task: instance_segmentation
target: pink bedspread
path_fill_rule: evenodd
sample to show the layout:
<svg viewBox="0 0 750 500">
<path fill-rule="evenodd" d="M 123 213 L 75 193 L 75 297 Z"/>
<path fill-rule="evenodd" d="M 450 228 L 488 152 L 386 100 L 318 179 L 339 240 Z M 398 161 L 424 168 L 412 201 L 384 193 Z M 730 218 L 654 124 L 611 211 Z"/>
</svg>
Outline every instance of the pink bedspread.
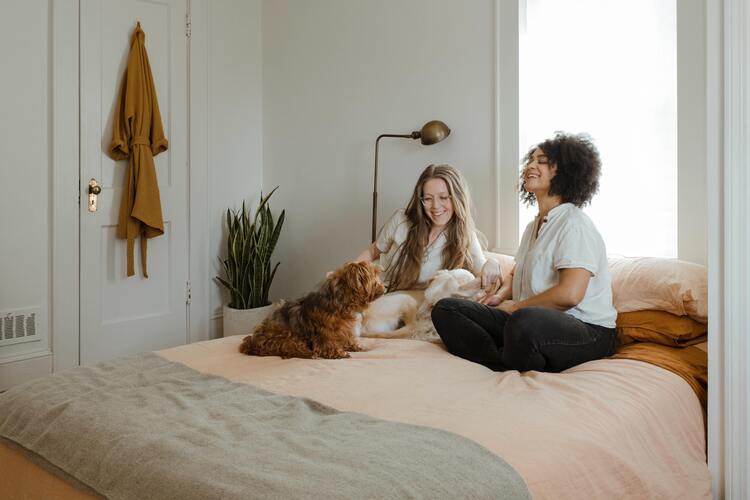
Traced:
<svg viewBox="0 0 750 500">
<path fill-rule="evenodd" d="M 598 498 L 668 499 L 710 498 L 710 476 L 705 460 L 705 442 L 702 409 L 690 386 L 675 374 L 640 361 L 612 359 L 589 362 L 559 374 L 508 371 L 500 374 L 448 354 L 441 345 L 411 340 L 360 339 L 366 350 L 344 360 L 313 360 L 247 357 L 237 351 L 241 336 L 177 347 L 156 353 L 170 360 L 179 361 L 195 369 L 283 394 L 308 397 L 341 410 L 358 412 L 381 418 L 442 429 L 470 438 L 505 459 L 523 476 L 534 498 L 565 499 Z"/>
</svg>

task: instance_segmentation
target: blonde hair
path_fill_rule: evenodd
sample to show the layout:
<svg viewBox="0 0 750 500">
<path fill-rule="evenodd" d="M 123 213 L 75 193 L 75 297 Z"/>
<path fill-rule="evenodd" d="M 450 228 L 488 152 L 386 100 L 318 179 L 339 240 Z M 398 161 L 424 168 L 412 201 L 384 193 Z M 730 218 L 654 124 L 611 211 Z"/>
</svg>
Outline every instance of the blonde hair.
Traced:
<svg viewBox="0 0 750 500">
<path fill-rule="evenodd" d="M 473 263 L 469 249 L 475 230 L 475 226 L 471 211 L 472 207 L 468 186 L 461 172 L 448 164 L 438 165 L 427 166 L 419 177 L 405 211 L 408 227 L 408 234 L 406 239 L 400 246 L 395 257 L 386 270 L 390 291 L 414 288 L 418 282 L 423 257 L 429 238 L 432 222 L 426 214 L 421 202 L 424 184 L 431 179 L 442 179 L 447 186 L 453 208 L 453 214 L 445 230 L 446 242 L 442 256 L 442 269 L 453 269 L 462 268 L 472 271 Z"/>
</svg>

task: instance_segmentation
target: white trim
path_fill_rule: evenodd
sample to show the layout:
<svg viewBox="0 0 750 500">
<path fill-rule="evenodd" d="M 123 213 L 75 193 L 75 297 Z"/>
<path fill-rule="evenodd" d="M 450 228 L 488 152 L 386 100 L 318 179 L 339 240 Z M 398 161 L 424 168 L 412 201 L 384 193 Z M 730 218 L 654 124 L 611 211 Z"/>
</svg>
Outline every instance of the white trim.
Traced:
<svg viewBox="0 0 750 500">
<path fill-rule="evenodd" d="M 209 298 L 209 242 L 210 236 L 208 219 L 209 209 L 208 145 L 208 32 L 209 21 L 208 14 L 209 0 L 190 0 L 191 33 L 188 65 L 189 71 L 189 173 L 189 206 L 190 242 L 189 259 L 190 263 L 191 301 L 189 308 L 189 342 L 210 339 Z"/>
<path fill-rule="evenodd" d="M 79 0 L 58 0 L 50 3 L 52 10 L 52 72 L 50 80 L 52 87 L 52 209 L 51 221 L 52 247 L 50 335 L 54 372 L 79 365 L 79 126 Z"/>
<path fill-rule="evenodd" d="M 707 193 L 709 308 L 708 374 L 708 461 L 712 479 L 712 489 L 714 498 L 723 498 L 723 378 L 722 374 L 723 358 L 723 330 L 721 308 L 722 301 L 723 249 L 722 212 L 721 203 L 722 197 L 722 111 L 723 107 L 722 88 L 722 43 L 721 2 L 709 2 L 706 9 L 707 37 L 707 100 L 707 127 Z"/>
<path fill-rule="evenodd" d="M 748 429 L 750 395 L 748 361 L 750 357 L 750 318 L 748 286 L 750 282 L 750 230 L 748 226 L 750 179 L 748 168 L 750 161 L 750 148 L 747 143 L 750 138 L 750 51 L 747 34 L 750 29 L 750 10 L 745 0 L 724 0 L 724 118 L 723 227 L 724 231 L 723 306 L 724 343 L 723 348 L 724 394 L 724 491 L 726 498 L 750 498 L 750 479 L 747 474 L 750 469 L 750 433 Z"/>
<path fill-rule="evenodd" d="M 750 51 L 746 34 L 750 28 L 750 10 L 744 0 L 719 0 L 707 3 L 707 132 L 709 267 L 709 348 L 708 454 L 714 498 L 748 498 L 750 494 L 750 478 L 746 475 L 750 467 L 750 432 L 747 425 L 750 414 L 750 372 L 746 364 L 750 356 L 750 318 L 748 285 L 750 281 L 750 262 L 747 257 L 750 246 L 750 230 L 748 223 L 750 204 L 747 200 L 750 182 L 747 166 L 750 162 L 750 91 L 747 84 L 750 79 Z"/>
<path fill-rule="evenodd" d="M 34 351 L 26 352 L 19 353 L 14 355 L 10 355 L 6 357 L 0 358 L 0 365 L 20 362 L 48 356 L 52 356 L 53 352 L 49 349 L 45 347 L 41 347 L 40 349 Z"/>
<path fill-rule="evenodd" d="M 709 309 L 708 340 L 708 398 L 707 421 L 708 462 L 712 480 L 713 498 L 723 498 L 724 493 L 723 418 L 723 320 L 722 315 L 723 291 L 723 258 L 722 201 L 723 197 L 722 162 L 723 79 L 722 70 L 722 1 L 707 2 L 706 11 L 706 105 L 706 144 L 707 186 L 708 290 Z"/>
<path fill-rule="evenodd" d="M 495 211 L 495 238 L 493 251 L 514 255 L 518 246 L 518 194 L 516 189 L 518 178 L 519 146 L 519 16 L 521 0 L 495 0 L 494 5 L 495 80 L 494 153 L 495 175 L 494 203 Z"/>
</svg>

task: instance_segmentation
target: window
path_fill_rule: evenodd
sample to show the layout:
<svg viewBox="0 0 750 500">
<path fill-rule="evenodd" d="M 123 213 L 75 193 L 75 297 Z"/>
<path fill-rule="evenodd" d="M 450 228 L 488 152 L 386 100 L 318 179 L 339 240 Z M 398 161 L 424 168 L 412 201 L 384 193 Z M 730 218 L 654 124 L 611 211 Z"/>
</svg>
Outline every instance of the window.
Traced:
<svg viewBox="0 0 750 500">
<path fill-rule="evenodd" d="M 576 133 L 587 132 L 592 136 L 601 153 L 603 169 L 599 192 L 585 209 L 603 236 L 610 254 L 677 257 L 678 228 L 676 0 L 526 0 L 521 2 L 519 41 L 519 142 L 521 157 L 533 145 L 553 135 L 556 130 Z M 518 220 L 521 234 L 538 209 L 521 205 Z"/>
</svg>

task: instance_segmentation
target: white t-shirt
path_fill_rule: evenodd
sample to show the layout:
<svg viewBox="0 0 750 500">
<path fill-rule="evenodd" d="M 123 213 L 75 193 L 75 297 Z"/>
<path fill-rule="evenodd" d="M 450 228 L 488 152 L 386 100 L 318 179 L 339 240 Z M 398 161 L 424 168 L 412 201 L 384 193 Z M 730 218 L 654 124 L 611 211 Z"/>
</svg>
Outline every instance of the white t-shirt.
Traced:
<svg viewBox="0 0 750 500">
<path fill-rule="evenodd" d="M 563 203 L 550 211 L 541 226 L 537 238 L 534 237 L 535 220 L 528 225 L 522 238 L 516 257 L 516 266 L 513 278 L 512 296 L 515 301 L 522 301 L 539 294 L 558 284 L 559 280 L 558 270 L 569 268 L 582 268 L 592 273 L 584 298 L 579 304 L 565 312 L 584 322 L 611 328 L 615 327 L 617 313 L 613 305 L 611 282 L 605 245 L 598 231 L 590 219 L 581 209 L 570 203 Z"/>
<path fill-rule="evenodd" d="M 380 261 L 383 268 L 387 269 L 400 253 L 401 247 L 408 237 L 409 225 L 404 210 L 400 208 L 383 227 L 375 243 L 377 247 L 382 253 Z M 423 255 L 418 284 L 427 284 L 442 267 L 442 254 L 447 241 L 445 233 L 441 233 L 426 249 Z M 476 233 L 472 233 L 469 251 L 472 261 L 472 271 L 475 275 L 480 273 L 486 259 Z"/>
</svg>

